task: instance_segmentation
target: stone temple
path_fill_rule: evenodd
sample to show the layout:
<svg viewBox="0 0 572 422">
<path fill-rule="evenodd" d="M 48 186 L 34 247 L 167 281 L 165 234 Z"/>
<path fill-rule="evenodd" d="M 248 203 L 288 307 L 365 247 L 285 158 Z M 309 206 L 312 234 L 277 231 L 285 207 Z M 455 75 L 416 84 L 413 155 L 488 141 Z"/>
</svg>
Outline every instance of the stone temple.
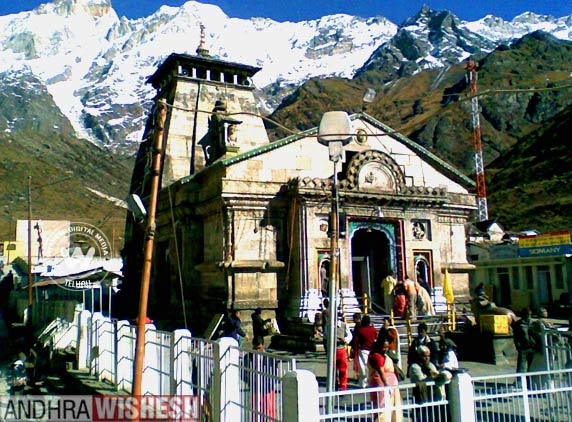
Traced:
<svg viewBox="0 0 572 422">
<path fill-rule="evenodd" d="M 383 301 L 379 282 L 393 269 L 398 277 L 422 278 L 432 287 L 442 287 L 443 273 L 447 268 L 457 299 L 469 298 L 469 271 L 474 267 L 466 262 L 465 226 L 477 208 L 473 181 L 443 160 L 364 111 L 350 115 L 352 135 L 335 170 L 327 147 L 317 142 L 317 127 L 271 142 L 258 110 L 251 78 L 260 68 L 212 58 L 202 42 L 195 55 L 171 54 L 147 80 L 157 91 L 157 106 L 148 117 L 145 134 L 134 164 L 130 193 L 139 196 L 147 207 L 154 188 L 158 193 L 147 315 L 169 328 L 187 327 L 200 336 L 215 314 L 234 308 L 241 310 L 246 324 L 253 309 L 261 307 L 265 316 L 281 319 L 312 318 L 330 276 L 332 185 L 337 185 L 339 242 L 338 288 L 348 300 L 361 303 L 366 296 L 373 311 L 379 311 Z M 129 214 L 127 218 L 125 246 L 123 251 L 125 279 L 119 310 L 132 317 L 137 314 L 144 258 L 145 224 Z M 158 167 L 153 167 L 153 160 L 159 156 Z"/>
</svg>

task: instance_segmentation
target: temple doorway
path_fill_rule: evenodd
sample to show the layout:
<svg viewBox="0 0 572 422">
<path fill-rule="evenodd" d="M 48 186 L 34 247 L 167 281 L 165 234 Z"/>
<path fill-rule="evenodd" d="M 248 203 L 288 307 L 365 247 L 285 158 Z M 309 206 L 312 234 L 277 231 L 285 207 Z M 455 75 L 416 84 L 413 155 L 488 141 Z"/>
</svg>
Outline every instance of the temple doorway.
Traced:
<svg viewBox="0 0 572 422">
<path fill-rule="evenodd" d="M 383 297 L 380 286 L 382 279 L 387 275 L 391 268 L 391 264 L 390 243 L 385 233 L 372 227 L 368 227 L 359 229 L 354 232 L 351 240 L 352 262 L 352 278 L 353 288 L 357 297 L 363 298 L 366 293 L 369 297 L 371 302 L 370 306 L 374 312 L 380 311 L 383 304 Z"/>
</svg>

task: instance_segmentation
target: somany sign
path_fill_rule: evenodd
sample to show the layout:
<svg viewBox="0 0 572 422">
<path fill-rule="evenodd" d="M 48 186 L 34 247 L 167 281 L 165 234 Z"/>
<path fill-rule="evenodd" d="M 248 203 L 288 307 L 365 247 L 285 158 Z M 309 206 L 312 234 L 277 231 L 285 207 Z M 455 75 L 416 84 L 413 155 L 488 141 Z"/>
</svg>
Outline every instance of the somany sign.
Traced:
<svg viewBox="0 0 572 422">
<path fill-rule="evenodd" d="M 571 235 L 570 231 L 560 231 L 530 236 L 520 236 L 518 244 L 519 250 L 519 257 L 550 256 L 572 254 L 572 248 Z"/>
</svg>

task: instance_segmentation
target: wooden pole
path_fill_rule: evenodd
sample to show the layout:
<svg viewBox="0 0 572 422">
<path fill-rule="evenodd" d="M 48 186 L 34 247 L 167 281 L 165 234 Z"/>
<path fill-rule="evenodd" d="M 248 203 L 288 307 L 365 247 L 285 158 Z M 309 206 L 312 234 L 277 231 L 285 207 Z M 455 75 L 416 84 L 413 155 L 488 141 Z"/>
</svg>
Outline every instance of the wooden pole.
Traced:
<svg viewBox="0 0 572 422">
<path fill-rule="evenodd" d="M 147 315 L 148 299 L 150 284 L 153 253 L 156 221 L 155 222 L 160 179 L 164 130 L 164 126 L 167 112 L 167 105 L 165 99 L 159 99 L 156 104 L 153 155 L 151 173 L 151 185 L 149 202 L 147 208 L 147 217 L 144 250 L 144 255 L 139 305 L 139 310 L 137 320 L 137 332 L 132 396 L 140 396 L 142 392 L 142 378 L 144 362 L 145 346 L 145 335 Z"/>
</svg>

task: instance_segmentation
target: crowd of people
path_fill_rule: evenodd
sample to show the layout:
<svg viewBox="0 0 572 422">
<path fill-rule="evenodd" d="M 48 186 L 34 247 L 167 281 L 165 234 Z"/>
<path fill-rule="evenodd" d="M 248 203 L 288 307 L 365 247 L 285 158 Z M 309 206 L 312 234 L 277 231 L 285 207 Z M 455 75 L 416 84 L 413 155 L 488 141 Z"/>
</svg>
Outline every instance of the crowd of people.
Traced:
<svg viewBox="0 0 572 422">
<path fill-rule="evenodd" d="M 325 298 L 321 311 L 314 315 L 313 339 L 322 341 L 326 352 L 331 344 L 335 345 L 335 388 L 340 391 L 349 389 L 349 380 L 353 375 L 355 384 L 360 388 L 383 387 L 397 387 L 401 381 L 416 383 L 413 392 L 417 404 L 438 401 L 445 397 L 445 386 L 452 378 L 452 374 L 459 369 L 457 346 L 441 325 L 438 333 L 431 335 L 427 323 L 421 320 L 417 327 L 417 334 L 408 345 L 406 370 L 402 369 L 398 332 L 390 317 L 385 317 L 379 330 L 373 325 L 370 315 L 359 313 L 353 315 L 353 330 L 345 320 L 345 316 L 340 312 L 332 313 L 336 320 L 333 343 L 329 343 L 330 317 L 329 300 Z M 524 308 L 511 325 L 515 345 L 518 353 L 517 372 L 535 371 L 535 362 L 543 361 L 541 334 L 543 329 L 551 329 L 545 308 L 539 309 L 539 318 L 532 320 L 530 308 Z M 391 272 L 381 283 L 385 307 L 394 310 L 394 315 L 427 315 L 431 307 L 419 308 L 419 303 L 432 303 L 426 286 L 405 276 L 403 281 L 398 281 Z M 371 392 L 370 399 L 373 407 L 380 410 L 376 420 L 399 421 L 403 418 L 400 408 L 401 397 L 399 388 L 382 388 Z M 268 325 L 272 320 L 262 318 L 261 308 L 257 308 L 251 315 L 253 332 L 252 343 L 254 351 L 264 351 L 264 339 L 268 334 Z M 239 345 L 250 338 L 243 329 L 239 310 L 232 310 L 228 317 L 226 335 L 235 339 Z M 477 296 L 486 294 L 482 285 L 474 289 Z M 264 402 L 272 403 L 274 398 L 264 397 Z M 444 411 L 437 406 L 432 412 Z M 426 420 L 426 414 L 419 419 Z"/>
<path fill-rule="evenodd" d="M 384 305 L 384 309 L 389 315 L 392 311 L 395 317 L 406 317 L 415 318 L 418 316 L 435 316 L 435 311 L 431 297 L 431 293 L 429 285 L 419 276 L 416 281 L 412 279 L 406 274 L 403 280 L 396 279 L 394 271 L 392 271 L 381 281 L 381 290 L 383 295 Z"/>
<path fill-rule="evenodd" d="M 362 388 L 396 386 L 401 382 L 416 382 L 415 396 L 419 403 L 438 399 L 444 392 L 443 385 L 452 379 L 451 371 L 455 371 L 459 366 L 456 351 L 457 347 L 442 328 L 438 334 L 439 339 L 435 339 L 428 334 L 428 325 L 422 322 L 418 326 L 418 332 L 409 345 L 407 357 L 407 371 L 402 371 L 399 347 L 399 335 L 395 326 L 393 326 L 389 317 L 384 318 L 383 325 L 377 330 L 372 323 L 370 316 L 357 313 L 353 316 L 354 329 L 350 332 L 342 314 L 337 314 L 336 351 L 336 389 L 341 391 L 348 389 L 348 379 L 351 375 L 349 368 L 353 369 L 353 376 L 358 386 Z M 371 393 L 370 398 L 374 407 L 380 410 L 378 420 L 398 421 L 402 420 L 397 408 L 401 402 L 400 389 L 380 389 Z M 328 321 L 321 319 L 321 324 L 328 327 Z M 323 343 L 327 348 L 327 340 Z"/>
<path fill-rule="evenodd" d="M 378 330 L 373 325 L 370 316 L 357 313 L 353 316 L 353 331 L 348 327 L 343 314 L 337 313 L 336 317 L 335 346 L 336 390 L 348 390 L 348 381 L 352 371 L 358 385 L 363 388 L 375 386 L 394 385 L 406 380 L 406 375 L 402 369 L 398 345 L 399 336 L 389 317 L 384 318 L 383 326 Z M 427 286 L 406 276 L 403 281 L 398 281 L 392 271 L 381 283 L 386 308 L 393 309 L 396 316 L 415 315 L 430 315 L 434 314 Z M 439 345 L 427 336 L 427 325 L 422 322 L 419 326 L 419 335 L 414 339 L 409 348 L 407 376 L 410 376 L 410 366 L 418 360 L 419 346 L 430 346 L 431 360 L 439 369 L 452 368 L 458 365 L 453 357 L 455 345 L 450 342 Z M 322 341 L 327 354 L 329 343 L 330 316 L 329 299 L 325 298 L 322 304 L 322 309 L 314 315 L 313 332 L 313 339 Z M 268 335 L 266 327 L 270 320 L 262 318 L 261 310 L 257 308 L 251 316 L 253 337 L 252 342 L 255 351 L 264 348 L 264 337 Z M 242 326 L 239 310 L 232 310 L 227 318 L 225 335 L 234 338 L 240 346 L 248 337 Z M 384 407 L 384 403 L 395 403 L 400 400 L 398 396 L 378 394 L 371 398 L 376 405 Z"/>
<path fill-rule="evenodd" d="M 359 388 L 390 387 L 396 388 L 377 388 L 369 394 L 371 404 L 378 412 L 375 421 L 393 421 L 398 422 L 404 420 L 400 405 L 402 401 L 400 390 L 397 386 L 401 383 L 411 382 L 416 384 L 414 391 L 415 399 L 419 404 L 444 399 L 445 389 L 444 385 L 452 379 L 452 373 L 459 368 L 456 344 L 449 337 L 443 328 L 434 336 L 429 335 L 429 330 L 426 322 L 421 322 L 418 326 L 417 334 L 409 344 L 407 356 L 407 371 L 402 369 L 399 341 L 399 334 L 390 317 L 384 317 L 382 326 L 378 329 L 373 325 L 370 315 L 355 312 L 352 318 L 353 327 L 351 331 L 342 313 L 337 313 L 335 328 L 335 387 L 339 392 L 349 389 L 349 380 L 353 375 L 353 384 Z M 327 354 L 329 345 L 330 310 L 327 298 L 323 304 L 322 310 L 315 315 L 314 322 L 313 338 L 322 340 Z M 445 410 L 438 408 L 424 411 L 441 412 Z M 418 420 L 427 420 L 425 414 L 420 414 Z"/>
<path fill-rule="evenodd" d="M 402 382 L 417 382 L 415 397 L 421 403 L 438 398 L 438 392 L 427 393 L 433 389 L 427 385 L 427 381 L 451 380 L 443 373 L 458 366 L 455 353 L 455 345 L 442 334 L 439 342 L 428 335 L 428 326 L 424 323 L 419 324 L 417 336 L 412 340 L 407 357 L 408 366 L 407 371 L 402 371 L 399 344 L 399 333 L 389 317 L 384 318 L 383 324 L 378 330 L 372 323 L 370 315 L 358 313 L 353 314 L 353 330 L 346 321 L 343 314 L 339 312 L 334 314 L 336 318 L 335 345 L 335 386 L 338 391 L 348 390 L 349 380 L 352 375 L 358 387 L 365 388 L 391 386 L 396 387 Z M 263 382 L 262 375 L 270 372 L 271 361 L 258 353 L 265 350 L 265 338 L 268 334 L 267 327 L 271 320 L 262 318 L 262 309 L 258 308 L 251 314 L 252 324 L 252 351 L 244 355 L 244 380 L 249 386 L 253 406 L 263 410 L 264 414 L 275 414 L 275 393 L 273 384 Z M 377 389 L 369 394 L 373 408 L 379 409 L 378 420 L 401 421 L 403 417 L 399 408 L 401 397 L 399 388 Z M 240 346 L 250 338 L 242 326 L 241 314 L 239 310 L 232 309 L 226 319 L 224 336 L 234 338 Z M 329 320 L 331 312 L 327 298 L 319 315 L 315 317 L 314 335 L 322 335 L 327 354 L 329 345 Z"/>
</svg>

